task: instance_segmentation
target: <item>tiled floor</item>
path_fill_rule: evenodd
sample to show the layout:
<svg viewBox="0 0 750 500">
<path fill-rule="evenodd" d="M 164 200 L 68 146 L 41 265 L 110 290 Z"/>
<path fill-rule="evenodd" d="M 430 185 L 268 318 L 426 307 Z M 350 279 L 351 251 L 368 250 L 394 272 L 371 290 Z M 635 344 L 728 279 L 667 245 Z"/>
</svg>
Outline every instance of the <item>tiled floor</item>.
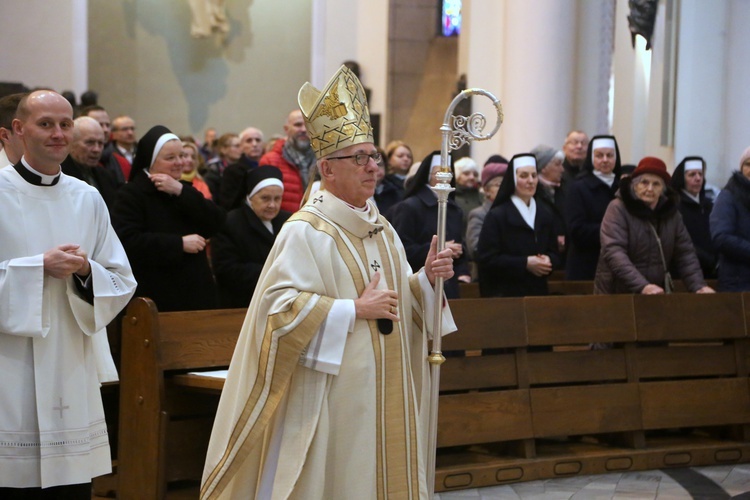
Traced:
<svg viewBox="0 0 750 500">
<path fill-rule="evenodd" d="M 516 483 L 500 486 L 436 493 L 436 500 L 661 500 L 682 500 L 687 499 L 710 500 L 750 500 L 750 463 L 733 466 L 719 466 L 658 470 L 575 477 Z M 198 498 L 198 486 L 169 492 L 167 500 L 192 500 Z M 103 497 L 93 496 L 91 500 L 107 500 Z"/>
<path fill-rule="evenodd" d="M 438 500 L 498 499 L 549 500 L 601 500 L 650 499 L 667 500 L 688 499 L 692 498 L 701 500 L 738 499 L 750 500 L 750 463 L 733 466 L 718 466 L 646 471 L 589 476 L 578 476 L 569 478 L 544 480 L 512 484 L 500 486 L 440 493 L 435 495 Z"/>
</svg>

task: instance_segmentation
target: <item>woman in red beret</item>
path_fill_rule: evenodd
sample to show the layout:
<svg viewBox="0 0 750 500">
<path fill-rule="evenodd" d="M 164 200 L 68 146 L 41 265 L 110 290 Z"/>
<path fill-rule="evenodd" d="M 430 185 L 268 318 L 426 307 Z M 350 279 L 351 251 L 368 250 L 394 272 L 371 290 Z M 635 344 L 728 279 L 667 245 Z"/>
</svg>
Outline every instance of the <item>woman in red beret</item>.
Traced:
<svg viewBox="0 0 750 500">
<path fill-rule="evenodd" d="M 621 179 L 619 191 L 608 207 L 603 219 L 600 232 L 601 250 L 595 277 L 595 294 L 624 293 L 661 294 L 671 292 L 671 281 L 668 270 L 677 268 L 689 292 L 713 293 L 713 289 L 707 286 L 691 240 L 678 211 L 679 194 L 669 186 L 671 178 L 663 161 L 654 157 L 644 157 L 630 177 Z"/>
</svg>

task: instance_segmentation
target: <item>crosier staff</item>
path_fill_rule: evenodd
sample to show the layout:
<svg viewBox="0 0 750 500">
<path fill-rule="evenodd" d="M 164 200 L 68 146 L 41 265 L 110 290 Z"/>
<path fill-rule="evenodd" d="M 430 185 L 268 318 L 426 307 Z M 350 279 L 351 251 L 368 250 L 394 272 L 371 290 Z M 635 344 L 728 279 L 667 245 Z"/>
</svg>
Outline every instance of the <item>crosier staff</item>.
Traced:
<svg viewBox="0 0 750 500">
<path fill-rule="evenodd" d="M 437 225 L 438 253 L 445 248 L 447 203 L 448 195 L 455 189 L 450 186 L 452 175 L 449 165 L 449 152 L 475 140 L 487 140 L 494 136 L 501 126 L 503 119 L 502 105 L 494 95 L 482 89 L 472 88 L 461 91 L 453 100 L 446 111 L 443 124 L 440 129 L 442 134 L 441 157 L 441 169 L 436 175 L 438 182 L 432 189 L 438 199 L 438 220 Z M 441 350 L 442 323 L 443 277 L 435 277 L 435 302 L 434 306 L 432 350 L 427 360 L 430 364 L 431 382 L 427 467 L 429 499 L 433 499 L 435 486 L 438 406 L 440 367 L 445 360 Z M 497 112 L 497 121 L 493 130 L 488 135 L 481 135 L 487 120 L 481 113 L 474 113 L 468 117 L 452 115 L 459 102 L 473 95 L 483 95 L 491 100 Z"/>
</svg>

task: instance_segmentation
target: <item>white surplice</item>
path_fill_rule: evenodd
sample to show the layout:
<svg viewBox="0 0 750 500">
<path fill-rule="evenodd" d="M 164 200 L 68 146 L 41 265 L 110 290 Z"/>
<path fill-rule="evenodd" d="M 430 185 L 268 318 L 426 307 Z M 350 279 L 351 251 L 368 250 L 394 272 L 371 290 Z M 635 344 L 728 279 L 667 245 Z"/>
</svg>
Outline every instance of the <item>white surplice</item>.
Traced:
<svg viewBox="0 0 750 500">
<path fill-rule="evenodd" d="M 124 250 L 110 224 L 108 211 L 99 193 L 90 185 L 62 174 L 56 186 L 36 186 L 25 181 L 13 167 L 0 170 L 0 349 L 0 487 L 46 487 L 89 482 L 92 477 L 111 472 L 111 459 L 100 393 L 100 382 L 116 378 L 105 330 L 107 325 L 127 303 L 135 291 L 136 284 Z M 43 253 L 55 247 L 70 242 L 88 253 L 94 297 L 92 305 L 82 298 L 73 281 L 78 278 L 56 279 L 44 274 Z"/>
<path fill-rule="evenodd" d="M 306 499 L 352 498 L 362 499 L 390 497 L 418 499 L 426 495 L 425 453 L 429 394 L 429 372 L 426 360 L 429 311 L 434 295 L 423 270 L 413 275 L 398 236 L 369 200 L 367 213 L 359 213 L 326 191 L 320 191 L 283 226 L 268 258 L 252 300 L 233 357 L 215 421 L 204 472 L 201 498 L 283 498 Z M 376 271 L 382 276 L 378 287 L 399 292 L 399 319 L 388 336 L 379 332 L 376 321 L 355 318 L 353 300 L 360 296 Z M 456 330 L 446 304 L 442 333 Z"/>
</svg>

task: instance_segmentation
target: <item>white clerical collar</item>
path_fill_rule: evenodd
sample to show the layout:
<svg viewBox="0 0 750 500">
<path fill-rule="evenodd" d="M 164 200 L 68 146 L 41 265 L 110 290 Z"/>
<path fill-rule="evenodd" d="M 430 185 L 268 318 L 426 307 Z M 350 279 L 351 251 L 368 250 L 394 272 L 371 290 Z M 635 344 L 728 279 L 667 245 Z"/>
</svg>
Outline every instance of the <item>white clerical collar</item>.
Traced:
<svg viewBox="0 0 750 500">
<path fill-rule="evenodd" d="M 700 195 L 694 195 L 687 191 L 686 189 L 682 189 L 682 192 L 690 199 L 699 204 L 700 204 Z"/>
<path fill-rule="evenodd" d="M 31 173 L 39 177 L 41 185 L 48 186 L 54 185 L 58 181 L 60 174 L 60 170 L 58 170 L 58 173 L 54 175 L 49 175 L 39 172 L 29 165 L 24 156 L 22 156 L 21 161 L 22 165 Z M 57 169 L 60 169 L 59 165 Z"/>
<path fill-rule="evenodd" d="M 595 170 L 594 169 L 593 174 L 599 179 L 610 187 L 612 187 L 613 184 L 615 179 L 615 175 L 614 173 L 604 174 L 599 171 Z"/>
<path fill-rule="evenodd" d="M 369 205 L 366 203 L 364 207 L 357 207 L 346 202 L 344 202 L 346 205 L 356 212 L 365 213 L 369 212 Z"/>
<path fill-rule="evenodd" d="M 537 208 L 535 199 L 532 197 L 528 206 L 521 198 L 516 195 L 512 195 L 511 200 L 518 210 L 521 216 L 530 228 L 534 230 L 535 219 Z"/>
<path fill-rule="evenodd" d="M 365 207 L 359 208 L 353 206 L 346 203 L 354 212 L 358 216 L 364 221 L 373 224 L 377 222 L 377 216 L 373 210 L 370 210 L 370 204 L 366 203 Z"/>
<path fill-rule="evenodd" d="M 356 207 L 345 201 L 337 197 L 328 191 L 327 190 L 328 195 L 332 197 L 337 200 L 350 209 L 361 219 L 366 222 L 373 224 L 377 223 L 378 217 L 374 210 L 370 210 L 370 198 L 366 202 L 364 207 Z"/>
<path fill-rule="evenodd" d="M 261 221 L 271 234 L 274 234 L 273 227 L 271 221 L 266 221 L 268 220 L 261 219 Z"/>
</svg>

